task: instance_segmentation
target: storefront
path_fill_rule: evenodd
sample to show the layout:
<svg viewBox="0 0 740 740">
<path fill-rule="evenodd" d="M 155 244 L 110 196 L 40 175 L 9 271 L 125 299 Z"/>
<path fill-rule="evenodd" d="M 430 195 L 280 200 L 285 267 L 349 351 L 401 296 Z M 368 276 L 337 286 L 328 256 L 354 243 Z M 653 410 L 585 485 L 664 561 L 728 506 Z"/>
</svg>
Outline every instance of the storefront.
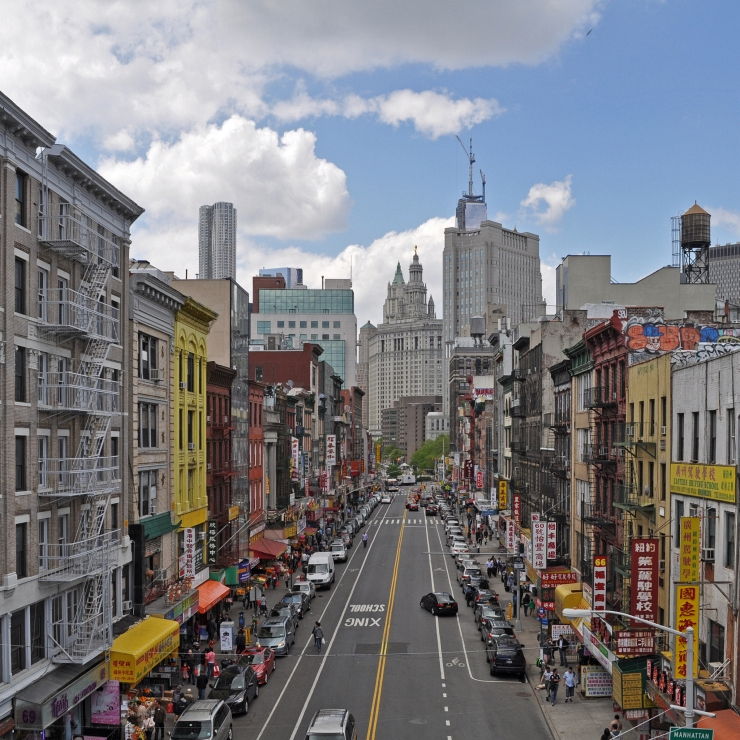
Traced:
<svg viewBox="0 0 740 740">
<path fill-rule="evenodd" d="M 231 589 L 219 581 L 213 580 L 209 580 L 198 586 L 199 601 L 198 610 L 199 614 L 206 614 L 217 604 L 227 597 L 230 593 Z"/>
<path fill-rule="evenodd" d="M 140 688 L 155 696 L 161 696 L 170 686 L 177 676 L 177 663 L 176 658 L 180 642 L 180 624 L 176 621 L 149 616 L 134 625 L 114 640 L 110 652 L 110 678 L 127 685 L 131 689 Z"/>
<path fill-rule="evenodd" d="M 47 740 L 70 740 L 77 735 L 107 737 L 118 729 L 118 724 L 108 732 L 92 726 L 90 699 L 94 693 L 108 682 L 109 676 L 108 664 L 101 660 L 93 666 L 62 665 L 34 683 L 21 690 L 15 697 L 15 739 L 42 735 Z"/>
<path fill-rule="evenodd" d="M 265 537 L 261 537 L 252 542 L 250 540 L 250 549 L 254 555 L 258 556 L 262 560 L 272 560 L 283 554 L 288 548 L 288 544 L 275 540 L 269 539 Z"/>
</svg>

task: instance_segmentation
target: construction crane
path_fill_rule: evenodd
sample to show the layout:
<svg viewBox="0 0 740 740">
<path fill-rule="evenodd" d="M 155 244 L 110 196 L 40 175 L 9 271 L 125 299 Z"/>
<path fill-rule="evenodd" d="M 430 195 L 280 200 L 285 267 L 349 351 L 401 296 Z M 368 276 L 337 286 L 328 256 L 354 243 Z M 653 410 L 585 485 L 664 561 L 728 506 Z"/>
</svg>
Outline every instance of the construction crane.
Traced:
<svg viewBox="0 0 740 740">
<path fill-rule="evenodd" d="M 469 167 L 469 177 L 468 184 L 469 186 L 467 195 L 471 197 L 473 196 L 473 165 L 475 162 L 475 156 L 472 149 L 472 136 L 470 140 L 469 148 L 466 148 L 460 137 L 456 135 L 456 137 L 468 159 Z"/>
</svg>

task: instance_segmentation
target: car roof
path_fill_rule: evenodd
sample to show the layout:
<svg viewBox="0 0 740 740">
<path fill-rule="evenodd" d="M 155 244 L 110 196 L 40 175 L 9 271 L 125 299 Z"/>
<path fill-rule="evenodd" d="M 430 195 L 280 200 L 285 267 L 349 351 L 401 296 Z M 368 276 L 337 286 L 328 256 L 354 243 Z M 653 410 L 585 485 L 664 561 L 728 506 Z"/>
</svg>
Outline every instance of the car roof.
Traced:
<svg viewBox="0 0 740 740">
<path fill-rule="evenodd" d="M 348 714 L 348 710 L 344 709 L 320 709 L 314 716 L 309 728 L 312 732 L 324 730 L 335 730 L 338 724 L 342 723 Z"/>
<path fill-rule="evenodd" d="M 438 598 L 440 597 L 452 600 L 453 601 L 455 600 L 453 596 L 448 592 L 433 592 L 433 595 Z"/>
<path fill-rule="evenodd" d="M 273 616 L 268 618 L 262 622 L 261 627 L 268 626 L 284 626 L 288 621 L 288 617 L 281 617 Z"/>
<path fill-rule="evenodd" d="M 210 699 L 197 700 L 188 706 L 178 719 L 178 721 L 183 721 L 205 719 L 211 719 L 213 714 L 218 706 L 222 703 L 220 700 Z"/>
</svg>

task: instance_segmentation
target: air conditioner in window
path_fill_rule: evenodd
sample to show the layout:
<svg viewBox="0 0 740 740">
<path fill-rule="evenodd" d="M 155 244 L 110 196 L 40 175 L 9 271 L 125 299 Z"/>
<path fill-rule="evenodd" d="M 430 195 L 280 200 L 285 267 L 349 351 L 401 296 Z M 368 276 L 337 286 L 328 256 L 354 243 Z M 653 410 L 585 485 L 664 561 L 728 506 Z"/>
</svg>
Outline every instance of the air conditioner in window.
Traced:
<svg viewBox="0 0 740 740">
<path fill-rule="evenodd" d="M 713 563 L 715 559 L 715 548 L 702 548 L 701 553 L 701 560 L 704 562 L 709 562 Z"/>
<path fill-rule="evenodd" d="M 130 600 L 126 600 L 122 602 L 122 612 L 127 613 L 132 611 L 132 601 Z"/>
<path fill-rule="evenodd" d="M 155 570 L 153 580 L 156 581 L 167 581 L 167 569 L 161 569 L 159 570 Z"/>
<path fill-rule="evenodd" d="M 188 442 L 188 450 L 190 451 L 194 451 L 195 449 L 195 443 L 193 442 Z"/>
<path fill-rule="evenodd" d="M 149 373 L 150 377 L 150 381 L 159 382 L 163 380 L 163 371 L 159 369 L 150 369 Z"/>
<path fill-rule="evenodd" d="M 187 386 L 186 382 L 182 381 L 184 382 L 180 382 L 179 385 L 180 390 L 186 390 Z"/>
<path fill-rule="evenodd" d="M 630 438 L 634 436 L 634 425 L 628 423 L 625 427 L 625 434 L 626 438 Z"/>
<path fill-rule="evenodd" d="M 209 423 L 211 422 L 211 415 L 207 415 L 206 418 L 206 422 Z"/>
<path fill-rule="evenodd" d="M 662 451 L 666 450 L 666 441 L 665 439 L 661 439 L 660 442 L 660 450 Z"/>
<path fill-rule="evenodd" d="M 604 446 L 600 446 L 602 447 L 599 447 L 599 453 L 600 457 L 605 458 L 609 456 L 609 448 Z"/>
<path fill-rule="evenodd" d="M 204 531 L 202 531 L 198 533 L 198 538 L 200 541 L 204 541 L 206 538 L 206 532 Z"/>
<path fill-rule="evenodd" d="M 660 432 L 661 436 L 666 436 L 667 432 L 667 427 L 666 425 L 662 425 L 660 428 Z"/>
<path fill-rule="evenodd" d="M 212 463 L 207 463 L 206 467 L 208 472 L 212 470 Z"/>
</svg>

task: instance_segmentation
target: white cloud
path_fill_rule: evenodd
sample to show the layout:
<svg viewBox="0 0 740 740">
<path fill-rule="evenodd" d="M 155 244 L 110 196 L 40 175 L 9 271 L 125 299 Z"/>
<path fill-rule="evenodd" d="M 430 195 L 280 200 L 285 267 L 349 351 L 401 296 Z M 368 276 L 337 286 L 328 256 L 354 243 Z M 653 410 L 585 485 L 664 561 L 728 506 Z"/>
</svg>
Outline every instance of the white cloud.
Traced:
<svg viewBox="0 0 740 740">
<path fill-rule="evenodd" d="M 99 167 L 101 174 L 145 207 L 150 213 L 143 218 L 148 231 L 177 229 L 181 225 L 197 223 L 198 206 L 223 200 L 234 202 L 238 212 L 238 224 L 244 234 L 270 236 L 282 239 L 313 239 L 343 228 L 349 205 L 345 173 L 335 165 L 315 155 L 315 135 L 304 130 L 289 131 L 280 136 L 270 129 L 257 127 L 253 122 L 234 115 L 220 125 L 202 126 L 183 134 L 172 143 L 159 140 L 152 143 L 144 156 L 131 160 L 108 158 Z"/>
<path fill-rule="evenodd" d="M 568 175 L 562 180 L 547 184 L 539 182 L 531 187 L 526 197 L 520 204 L 527 214 L 533 217 L 544 227 L 549 230 L 554 229 L 562 219 L 566 212 L 574 206 L 576 202 L 572 195 L 571 189 L 572 181 L 572 175 Z"/>
<path fill-rule="evenodd" d="M 365 98 L 352 94 L 340 100 L 311 98 L 302 87 L 292 99 L 276 103 L 271 112 L 281 121 L 296 121 L 309 117 L 340 115 L 349 118 L 356 118 L 362 115 L 375 115 L 380 121 L 393 126 L 408 122 L 420 133 L 432 139 L 445 135 L 455 134 L 504 113 L 504 109 L 496 99 L 472 98 L 455 99 L 448 94 L 431 91 L 418 92 L 407 89 L 394 91 L 386 95 Z"/>
<path fill-rule="evenodd" d="M 602 0 L 529 0 L 524 4 L 501 0 L 470 0 L 462 6 L 442 0 L 375 0 L 371 3 L 348 3 L 343 0 L 324 0 L 319 4 L 296 0 L 245 3 L 241 0 L 161 0 L 155 3 L 101 3 L 97 0 L 42 2 L 38 13 L 5 13 L 0 28 L 0 58 L 5 92 L 33 116 L 63 138 L 89 133 L 116 131 L 124 124 L 134 134 L 169 135 L 236 113 L 259 120 L 269 113 L 266 92 L 271 84 L 297 72 L 328 80 L 392 66 L 424 65 L 446 70 L 540 63 L 597 21 L 596 11 Z M 390 94 L 382 107 L 389 121 L 412 120 L 429 135 L 444 128 L 437 112 L 424 117 L 415 107 L 419 101 L 393 100 Z M 458 123 L 481 115 L 481 101 L 458 101 L 449 114 Z"/>
<path fill-rule="evenodd" d="M 740 237 L 740 212 L 728 210 L 723 208 L 710 208 L 709 211 L 711 214 L 713 227 L 725 228 L 734 238 Z"/>
<path fill-rule="evenodd" d="M 122 152 L 129 151 L 133 151 L 135 147 L 135 140 L 131 132 L 125 129 L 122 129 L 104 138 L 102 142 L 102 145 L 105 150 L 112 151 L 118 151 Z"/>
</svg>

